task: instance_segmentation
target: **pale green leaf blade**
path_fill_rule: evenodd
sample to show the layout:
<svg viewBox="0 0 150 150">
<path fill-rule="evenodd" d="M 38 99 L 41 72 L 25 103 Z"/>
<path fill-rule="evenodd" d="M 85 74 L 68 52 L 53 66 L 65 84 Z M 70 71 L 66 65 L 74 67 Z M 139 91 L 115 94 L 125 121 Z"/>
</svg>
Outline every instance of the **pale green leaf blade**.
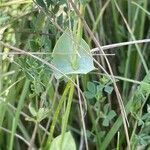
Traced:
<svg viewBox="0 0 150 150">
<path fill-rule="evenodd" d="M 72 68 L 72 67 L 71 63 L 73 54 L 75 54 L 74 49 L 74 44 L 76 44 L 73 39 L 72 33 L 68 30 L 66 30 L 58 40 L 54 48 L 53 53 L 53 58 L 52 63 L 56 68 L 60 70 L 60 72 L 55 70 L 54 69 L 54 74 L 57 79 L 60 79 L 63 75 L 64 73 L 65 75 L 74 74 L 86 74 L 91 71 L 95 69 L 93 62 L 93 59 L 90 53 L 90 48 L 86 42 L 82 39 L 78 50 L 77 50 L 80 56 L 79 55 L 77 59 L 79 66 L 76 70 Z M 60 73 L 61 71 L 63 74 Z"/>
<path fill-rule="evenodd" d="M 50 150 L 76 150 L 76 145 L 73 137 L 71 133 L 70 132 L 66 132 L 64 136 L 63 141 L 61 148 L 62 149 L 60 149 L 60 145 L 62 136 L 60 135 L 55 138 L 52 142 L 50 149 Z"/>
</svg>

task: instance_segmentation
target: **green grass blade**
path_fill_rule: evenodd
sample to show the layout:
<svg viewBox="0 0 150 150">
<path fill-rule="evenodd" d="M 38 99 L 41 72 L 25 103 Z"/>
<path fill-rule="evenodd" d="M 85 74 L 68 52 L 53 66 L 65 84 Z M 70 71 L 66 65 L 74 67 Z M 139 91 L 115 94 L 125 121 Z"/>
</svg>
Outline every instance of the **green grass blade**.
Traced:
<svg viewBox="0 0 150 150">
<path fill-rule="evenodd" d="M 12 131 L 10 140 L 10 144 L 8 149 L 11 150 L 13 150 L 14 141 L 14 137 L 18 124 L 21 110 L 24 104 L 24 101 L 27 95 L 30 83 L 31 82 L 27 79 L 25 82 L 21 95 L 19 100 L 15 116 L 13 119 L 12 127 Z"/>
<path fill-rule="evenodd" d="M 105 137 L 105 138 L 101 145 L 101 150 L 105 150 L 108 146 L 112 139 L 115 135 L 121 126 L 122 124 L 122 120 L 121 115 L 116 121 L 109 132 L 107 134 Z M 145 93 L 145 89 L 143 92 L 143 85 L 144 87 L 145 83 L 150 84 L 150 73 L 148 73 L 143 80 L 144 83 L 141 83 L 141 84 L 137 90 L 135 92 L 133 96 L 128 102 L 125 108 L 126 109 L 126 113 L 129 114 L 129 113 L 133 99 L 136 98 L 136 94 L 138 93 L 141 94 Z M 146 94 L 147 96 L 146 100 L 147 99 L 150 93 L 150 89 L 149 92 L 148 90 Z"/>
</svg>

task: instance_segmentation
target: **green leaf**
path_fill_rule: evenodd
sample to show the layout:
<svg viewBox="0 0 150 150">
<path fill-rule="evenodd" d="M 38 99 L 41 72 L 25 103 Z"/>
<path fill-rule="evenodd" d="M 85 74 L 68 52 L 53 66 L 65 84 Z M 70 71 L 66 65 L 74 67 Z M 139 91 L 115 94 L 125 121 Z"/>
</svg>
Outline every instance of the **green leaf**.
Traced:
<svg viewBox="0 0 150 150">
<path fill-rule="evenodd" d="M 53 13 L 56 14 L 59 10 L 59 5 L 55 5 L 54 10 L 53 8 Z"/>
<path fill-rule="evenodd" d="M 122 117 L 120 116 L 116 121 L 113 126 L 112 126 L 110 130 L 106 135 L 102 143 L 101 144 L 101 149 L 106 149 L 108 147 L 114 136 L 117 132 L 122 124 Z M 126 112 L 128 115 L 131 110 L 132 105 L 134 100 L 137 100 L 137 93 L 141 93 L 141 90 L 143 93 L 145 90 L 143 91 L 143 87 L 145 84 L 149 84 L 150 86 L 150 71 L 145 77 L 140 85 L 132 97 L 128 102 L 125 108 L 126 108 Z M 149 90 L 147 88 L 146 95 L 146 99 L 144 100 L 147 100 L 150 94 L 150 87 Z"/>
<path fill-rule="evenodd" d="M 86 97 L 86 98 L 91 99 L 95 97 L 95 94 L 92 93 L 88 91 L 85 91 L 84 94 Z"/>
<path fill-rule="evenodd" d="M 43 0 L 36 0 L 36 1 L 38 4 L 39 5 L 44 8 L 46 8 L 46 6 Z"/>
<path fill-rule="evenodd" d="M 109 126 L 109 119 L 107 118 L 106 117 L 103 121 L 102 125 L 106 127 Z"/>
<path fill-rule="evenodd" d="M 43 108 L 41 108 L 38 110 L 37 117 L 38 122 L 40 122 L 47 117 L 49 113 L 49 109 Z"/>
<path fill-rule="evenodd" d="M 147 106 L 147 112 L 150 113 L 150 105 L 148 103 Z"/>
<path fill-rule="evenodd" d="M 34 52 L 38 51 L 39 47 L 38 42 L 34 40 L 32 40 L 29 42 L 31 50 Z"/>
<path fill-rule="evenodd" d="M 51 146 L 49 150 L 76 150 L 76 145 L 73 137 L 70 132 L 66 132 L 64 136 L 63 142 L 61 148 L 60 145 L 62 136 L 60 135 L 55 138 L 54 139 L 52 142 Z"/>
<path fill-rule="evenodd" d="M 37 116 L 37 113 L 34 107 L 33 107 L 31 103 L 29 105 L 29 110 L 33 117 Z"/>
<path fill-rule="evenodd" d="M 148 143 L 149 138 L 150 140 L 150 136 L 148 136 L 145 134 L 139 134 L 141 135 L 136 135 L 136 138 L 138 142 L 138 145 L 147 145 Z"/>
<path fill-rule="evenodd" d="M 91 93 L 96 94 L 96 87 L 94 83 L 90 82 L 87 83 L 87 88 Z"/>
<path fill-rule="evenodd" d="M 74 69 L 72 66 L 72 59 L 74 54 L 75 56 L 76 51 L 74 51 L 74 44 L 75 44 L 72 33 L 67 29 L 58 40 L 54 48 L 53 53 L 53 58 L 52 63 L 60 72 L 56 70 L 54 70 L 54 74 L 57 79 L 59 79 L 64 76 L 63 75 L 63 74 L 67 75 L 72 74 L 86 74 L 91 71 L 95 69 L 93 62 L 93 59 L 91 54 L 90 53 L 90 49 L 87 43 L 82 39 L 79 46 L 78 53 L 80 56 L 77 55 L 77 59 L 79 66 L 77 69 Z"/>
<path fill-rule="evenodd" d="M 44 89 L 43 88 L 42 84 L 37 81 L 34 81 L 34 87 L 35 89 L 34 90 L 37 95 L 38 95 L 43 92 Z"/>
<path fill-rule="evenodd" d="M 106 104 L 104 107 L 104 114 L 106 115 L 107 114 L 109 110 L 110 104 Z"/>
<path fill-rule="evenodd" d="M 108 114 L 104 116 L 104 119 L 102 125 L 105 126 L 109 126 L 110 121 L 116 116 L 116 114 L 114 110 L 111 110 Z M 108 105 L 106 105 L 103 107 L 107 106 L 108 108 Z"/>
<path fill-rule="evenodd" d="M 113 110 L 112 110 L 108 113 L 107 117 L 109 120 L 110 121 L 116 116 L 116 112 Z"/>
<path fill-rule="evenodd" d="M 108 93 L 109 94 L 111 94 L 113 90 L 113 87 L 111 86 L 105 86 L 104 91 Z"/>
<path fill-rule="evenodd" d="M 110 104 L 107 104 L 104 106 L 104 112 L 101 118 L 104 118 L 103 123 L 102 124 L 103 126 L 109 126 L 110 121 L 116 116 L 116 114 L 114 110 L 111 110 L 109 111 Z M 109 111 L 109 112 L 108 111 Z"/>
<path fill-rule="evenodd" d="M 104 85 L 103 84 L 99 84 L 98 86 L 97 84 L 97 91 L 98 93 L 103 91 Z"/>
</svg>

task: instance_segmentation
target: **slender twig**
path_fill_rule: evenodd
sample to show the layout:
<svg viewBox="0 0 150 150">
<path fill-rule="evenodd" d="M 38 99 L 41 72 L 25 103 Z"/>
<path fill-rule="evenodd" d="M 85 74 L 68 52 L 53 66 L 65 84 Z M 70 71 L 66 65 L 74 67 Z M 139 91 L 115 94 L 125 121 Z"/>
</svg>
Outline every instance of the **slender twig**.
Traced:
<svg viewBox="0 0 150 150">
<path fill-rule="evenodd" d="M 138 40 L 126 42 L 117 43 L 113 44 L 105 45 L 106 46 L 101 46 L 102 49 L 105 50 L 116 48 L 120 47 L 125 46 L 136 44 L 149 43 L 150 41 L 150 39 L 141 39 L 143 40 Z M 95 48 L 90 51 L 92 52 L 101 51 L 98 49 L 100 48 Z"/>
<path fill-rule="evenodd" d="M 13 71 L 7 72 L 8 73 L 3 73 L 0 75 L 0 79 L 1 78 L 11 75 L 15 73 L 14 69 Z"/>
<path fill-rule="evenodd" d="M 78 92 L 79 104 L 81 116 L 82 126 L 83 124 L 83 130 L 85 142 L 86 148 L 88 150 L 89 148 L 88 149 L 88 144 L 86 132 L 86 128 L 84 118 L 84 112 L 82 106 L 83 108 L 82 103 L 80 92 L 78 87 L 77 92 Z M 77 74 L 76 82 L 77 80 L 77 84 L 79 87 L 79 78 Z"/>
<path fill-rule="evenodd" d="M 121 113 L 123 121 L 124 128 L 125 130 L 126 138 L 129 149 L 130 149 L 130 146 L 129 137 L 127 124 L 129 126 L 128 120 L 127 117 L 124 106 L 123 101 L 121 97 L 120 93 L 116 84 L 112 69 L 107 57 L 106 56 L 102 48 L 101 47 L 101 46 L 95 37 L 88 25 L 85 20 L 80 13 L 74 2 L 71 0 L 68 1 L 71 3 L 71 4 L 74 10 L 81 20 L 84 26 L 88 33 L 91 37 L 96 45 L 104 55 L 104 57 L 106 61 L 108 68 L 112 77 L 110 77 L 113 82 L 115 91 L 116 93 L 117 98 Z"/>
<path fill-rule="evenodd" d="M 25 76 L 22 77 L 17 80 L 17 81 L 12 84 L 6 89 L 0 93 L 0 96 L 4 94 L 9 90 L 15 85 L 25 78 Z"/>
<path fill-rule="evenodd" d="M 29 144 L 28 150 L 33 150 L 34 148 L 34 143 L 36 135 L 38 128 L 38 123 L 36 123 L 34 128 L 32 136 L 30 142 L 30 146 Z"/>
<path fill-rule="evenodd" d="M 23 142 L 29 146 L 30 146 L 30 143 L 24 138 L 20 135 L 15 133 L 15 136 L 19 139 L 23 141 Z M 2 130 L 10 134 L 13 132 L 9 130 L 1 126 L 0 125 L 0 130 Z"/>
<path fill-rule="evenodd" d="M 125 46 L 137 44 L 148 43 L 150 42 L 150 39 L 140 39 L 142 40 L 138 40 L 125 42 L 116 43 L 102 46 L 100 47 L 104 50 L 105 50 L 117 48 Z M 40 55 L 52 54 L 52 52 L 46 52 L 48 53 L 44 52 L 28 52 L 28 53 Z M 4 53 L 6 52 L 1 52 L 0 55 L 7 54 L 13 54 L 11 55 L 16 54 L 17 55 L 18 54 L 22 54 L 22 52 L 12 52 Z M 96 48 L 91 49 L 92 54 L 94 52 L 100 51 L 98 47 Z M 66 55 L 63 53 L 57 53 L 55 54 Z M 112 55 L 110 54 L 104 54 L 107 55 Z M 74 53 L 69 53 L 72 54 Z M 69 54 L 68 52 L 67 54 Z M 101 55 L 103 55 L 102 53 Z"/>
<path fill-rule="evenodd" d="M 134 35 L 129 25 L 128 24 L 127 20 L 126 19 L 119 6 L 116 1 L 117 0 L 114 0 L 115 4 L 115 5 L 123 20 L 129 33 L 130 33 L 131 37 L 134 41 L 136 40 Z M 147 63 L 146 63 L 144 58 L 138 45 L 136 44 L 135 43 L 136 48 L 142 62 L 144 68 L 147 74 L 149 71 L 149 67 L 148 69 Z"/>
<path fill-rule="evenodd" d="M 0 55 L 28 55 L 23 52 L 1 52 Z M 53 55 L 53 53 L 37 52 L 28 52 L 28 54 L 41 55 Z M 54 53 L 57 55 L 70 55 L 75 54 L 77 53 Z M 102 56 L 105 54 L 96 54 L 92 54 L 92 56 L 100 55 Z M 105 55 L 109 56 L 113 56 L 116 54 L 106 54 Z M 84 57 L 84 56 L 83 55 L 83 57 Z"/>
<path fill-rule="evenodd" d="M 32 54 L 27 52 L 27 51 L 20 49 L 5 43 L 1 41 L 0 40 L 0 44 L 15 51 L 20 52 L 32 57 L 46 65 L 50 68 L 50 69 L 55 70 L 62 74 L 65 78 L 69 80 L 74 84 L 77 89 L 78 87 L 78 85 L 66 74 L 65 74 L 56 67 L 47 61 Z M 86 101 L 85 96 L 84 96 L 82 91 L 80 88 L 80 92 L 84 100 Z M 107 72 L 106 73 L 107 75 Z"/>
<path fill-rule="evenodd" d="M 48 136 L 49 134 L 49 133 L 40 123 L 39 126 Z M 30 116 L 25 113 L 21 111 L 21 113 L 20 113 L 23 117 L 28 118 L 32 118 Z M 7 105 L 14 111 L 16 111 L 16 108 L 14 106 L 7 102 Z M 1 101 L 6 102 L 2 99 L 0 99 Z"/>
</svg>

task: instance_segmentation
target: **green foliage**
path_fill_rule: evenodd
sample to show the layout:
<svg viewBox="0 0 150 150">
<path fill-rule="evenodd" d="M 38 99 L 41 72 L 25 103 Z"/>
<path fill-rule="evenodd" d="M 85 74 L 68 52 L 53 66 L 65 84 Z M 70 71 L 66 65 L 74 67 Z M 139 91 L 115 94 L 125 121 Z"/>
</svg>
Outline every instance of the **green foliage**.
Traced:
<svg viewBox="0 0 150 150">
<path fill-rule="evenodd" d="M 96 68 L 94 67 L 93 63 L 93 57 L 92 59 L 90 52 L 89 54 L 90 49 L 86 42 L 82 39 L 80 45 L 79 44 L 79 48 L 80 49 L 74 50 L 74 45 L 76 41 L 73 40 L 74 38 L 71 32 L 67 29 L 63 34 L 58 40 L 54 48 L 53 53 L 53 57 L 52 64 L 59 70 L 54 70 L 54 74 L 57 79 L 60 79 L 63 75 L 78 74 L 86 74 Z M 74 69 L 72 65 L 72 63 L 77 63 L 79 64 L 78 68 Z M 72 62 L 72 57 L 75 55 L 77 55 L 77 59 L 76 62 Z"/>
<path fill-rule="evenodd" d="M 85 96 L 89 99 L 91 99 L 95 98 L 97 101 L 104 98 L 103 94 L 103 90 L 104 91 L 109 94 L 111 94 L 113 90 L 113 87 L 110 85 L 113 83 L 109 82 L 110 81 L 106 78 L 104 76 L 101 80 L 101 82 L 97 84 L 98 83 L 88 82 L 87 85 L 87 91 L 84 92 Z"/>
<path fill-rule="evenodd" d="M 35 119 L 29 118 L 26 119 L 29 121 L 35 121 L 39 123 L 48 116 L 49 112 L 49 109 L 45 108 L 39 108 L 37 112 L 36 110 L 31 104 L 30 102 L 29 106 L 29 110 L 32 115 L 34 118 Z"/>
<path fill-rule="evenodd" d="M 73 137 L 71 133 L 70 132 L 66 132 L 64 136 L 64 138 L 62 146 L 60 148 L 60 144 L 62 136 L 60 135 L 53 139 L 50 150 L 76 150 L 76 145 Z"/>
<path fill-rule="evenodd" d="M 79 0 L 82 5 L 84 5 L 88 4 L 89 0 Z"/>
<path fill-rule="evenodd" d="M 67 3 L 67 1 L 65 0 L 44 0 L 46 1 L 42 0 L 36 0 L 37 4 L 43 8 L 44 10 L 53 16 L 55 16 L 55 14 L 59 12 L 61 6 Z"/>
<path fill-rule="evenodd" d="M 87 90 L 89 90 L 84 92 L 85 96 L 89 99 L 91 99 L 95 97 L 97 93 L 96 86 L 93 82 L 88 82 L 87 85 Z"/>
<path fill-rule="evenodd" d="M 103 114 L 101 111 L 101 116 L 99 117 L 103 118 L 103 122 L 102 125 L 107 127 L 107 125 L 108 127 L 111 121 L 116 115 L 115 111 L 113 110 L 109 111 L 109 104 L 106 104 L 104 107 Z"/>
<path fill-rule="evenodd" d="M 112 74 L 101 51 L 91 53 L 91 49 L 97 47 L 96 39 L 99 44 L 112 48 L 106 44 L 119 43 L 125 41 L 136 41 L 136 39 L 149 39 L 149 10 L 150 6 L 148 0 L 140 1 L 98 0 L 72 0 L 76 6 L 77 10 L 66 0 L 27 0 L 1 0 L 0 5 L 0 149 L 19 150 L 31 149 L 50 150 L 72 150 L 81 149 L 98 150 L 115 149 L 119 150 L 123 149 L 127 149 L 127 134 L 124 128 L 120 108 L 117 101 L 116 91 L 111 80 Z M 125 107 L 129 124 L 128 131 L 131 150 L 144 149 L 150 149 L 150 127 L 150 106 L 149 102 L 150 88 L 150 75 L 149 71 L 150 45 L 147 43 L 128 45 L 117 48 L 105 50 L 106 47 L 102 47 L 105 53 L 114 55 L 107 56 L 111 66 L 118 89 L 123 100 Z M 95 40 L 89 33 L 89 28 L 95 37 Z M 16 47 L 27 53 L 17 51 Z M 80 18 L 79 13 L 81 14 L 82 18 Z"/>
<path fill-rule="evenodd" d="M 39 5 L 45 9 L 46 9 L 46 6 L 44 0 L 36 0 L 36 1 L 38 4 Z"/>
<path fill-rule="evenodd" d="M 139 134 L 141 135 L 137 135 L 135 136 L 138 147 L 139 145 L 143 146 L 146 146 L 148 143 L 149 138 L 150 140 L 150 136 L 148 136 L 145 134 Z"/>
</svg>

